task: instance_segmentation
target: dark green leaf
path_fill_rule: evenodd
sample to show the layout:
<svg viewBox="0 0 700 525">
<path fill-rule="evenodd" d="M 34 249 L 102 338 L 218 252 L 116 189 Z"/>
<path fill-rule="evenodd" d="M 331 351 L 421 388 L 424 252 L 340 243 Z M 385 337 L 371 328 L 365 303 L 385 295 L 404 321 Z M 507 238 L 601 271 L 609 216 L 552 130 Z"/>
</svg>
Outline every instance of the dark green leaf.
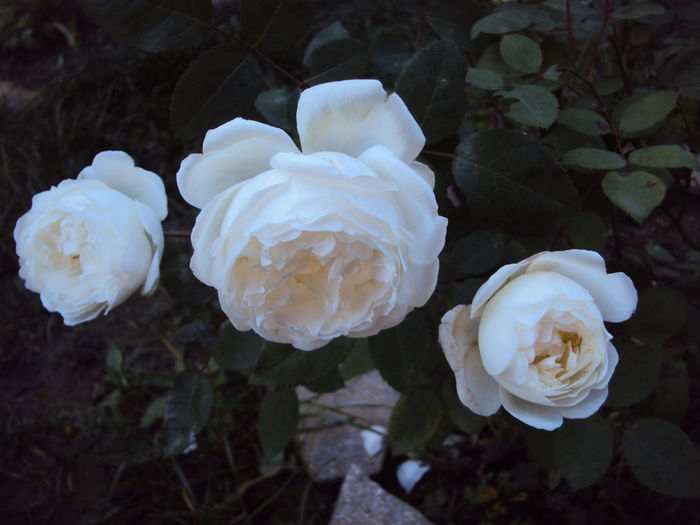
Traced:
<svg viewBox="0 0 700 525">
<path fill-rule="evenodd" d="M 449 418 L 452 422 L 460 431 L 471 434 L 477 434 L 482 430 L 486 423 L 486 418 L 475 414 L 461 403 L 458 397 L 454 381 L 450 379 L 443 382 L 441 390 L 441 396 Z"/>
<path fill-rule="evenodd" d="M 311 77 L 307 81 L 311 86 L 322 83 L 361 77 L 366 68 L 368 61 L 368 50 L 363 42 L 351 39 L 343 39 L 339 40 L 333 40 L 318 47 L 311 53 L 308 61 Z"/>
<path fill-rule="evenodd" d="M 164 395 L 155 399 L 149 403 L 141 417 L 139 424 L 139 428 L 147 428 L 151 425 L 158 419 L 164 417 L 168 401 L 168 396 Z"/>
<path fill-rule="evenodd" d="M 106 361 L 107 367 L 117 372 L 121 372 L 123 364 L 123 353 L 119 347 L 112 343 L 108 348 Z"/>
<path fill-rule="evenodd" d="M 676 422 L 680 422 L 689 408 L 690 398 L 689 372 L 685 362 L 677 359 L 669 359 L 662 364 L 660 378 L 652 394 L 643 400 L 639 406 L 642 413 Z"/>
<path fill-rule="evenodd" d="M 477 61 L 476 68 L 489 71 L 495 73 L 504 79 L 509 79 L 521 76 L 521 74 L 508 66 L 501 57 L 498 44 L 493 44 L 485 50 Z"/>
<path fill-rule="evenodd" d="M 600 115 L 590 110 L 578 108 L 567 108 L 560 111 L 557 117 L 557 122 L 569 128 L 584 134 L 593 135 L 603 135 L 610 132 L 610 127 L 605 119 Z"/>
<path fill-rule="evenodd" d="M 484 69 L 473 67 L 468 69 L 466 80 L 473 85 L 480 88 L 490 90 L 495 90 L 502 89 L 503 85 L 503 79 L 496 72 Z"/>
<path fill-rule="evenodd" d="M 579 0 L 547 0 L 542 4 L 544 5 L 561 12 L 566 12 L 568 4 L 571 13 L 581 15 L 591 15 L 596 14 L 596 9 L 584 4 Z"/>
<path fill-rule="evenodd" d="M 461 49 L 467 51 L 473 51 L 475 46 L 471 39 L 469 29 L 473 23 L 484 15 L 484 10 L 482 6 L 475 2 L 460 0 L 443 0 L 436 5 L 435 10 L 425 17 L 425 21 L 438 36 L 443 39 L 451 42 Z"/>
<path fill-rule="evenodd" d="M 158 52 L 188 47 L 196 43 L 203 34 L 210 17 L 211 3 L 207 1 L 187 0 L 77 0 L 84 11 L 113 38 L 132 46 L 151 52 Z"/>
<path fill-rule="evenodd" d="M 517 34 L 512 35 L 506 35 L 502 37 L 499 48 L 503 60 L 513 69 L 522 73 L 531 74 L 538 73 L 542 64 L 543 57 L 539 45 L 534 41 L 527 37 Z"/>
<path fill-rule="evenodd" d="M 594 212 L 583 212 L 576 217 L 566 228 L 566 235 L 572 243 L 574 248 L 590 250 L 601 252 L 604 248 L 607 236 L 607 228 L 602 218 Z"/>
<path fill-rule="evenodd" d="M 372 42 L 370 51 L 372 64 L 381 71 L 391 75 L 397 75 L 408 61 L 412 58 L 412 47 L 410 42 L 402 32 L 397 30 L 379 30 Z"/>
<path fill-rule="evenodd" d="M 566 165 L 578 168 L 597 170 L 612 170 L 624 168 L 626 164 L 625 159 L 616 153 L 605 150 L 592 148 L 577 148 L 567 152 L 564 156 L 563 161 Z"/>
<path fill-rule="evenodd" d="M 613 446 L 613 439 L 608 423 L 601 416 L 595 415 L 583 420 L 565 419 L 564 425 L 556 431 L 554 447 L 555 462 L 561 474 L 575 490 L 581 489 L 594 483 L 604 474 L 608 467 L 612 458 Z"/>
<path fill-rule="evenodd" d="M 269 124 L 273 126 L 282 128 L 288 131 L 296 131 L 296 110 L 299 97 L 299 90 L 292 88 L 279 88 L 261 92 L 257 97 L 254 104 L 256 108 Z"/>
<path fill-rule="evenodd" d="M 678 146 L 672 145 L 658 145 L 645 148 L 638 149 L 634 151 L 629 155 L 628 159 L 630 163 L 642 166 L 656 168 L 674 168 L 685 167 L 694 170 L 700 170 L 700 165 L 695 156 L 690 152 Z"/>
<path fill-rule="evenodd" d="M 605 405 L 613 407 L 621 407 L 633 405 L 648 396 L 652 391 L 658 379 L 662 358 L 662 353 L 659 347 L 648 345 L 639 345 L 630 344 L 618 347 L 620 361 L 609 384 L 609 394 Z"/>
<path fill-rule="evenodd" d="M 340 22 L 336 21 L 334 23 L 317 33 L 308 45 L 304 54 L 304 65 L 308 68 L 310 68 L 310 57 L 317 48 L 326 43 L 336 40 L 350 39 L 350 35 Z"/>
<path fill-rule="evenodd" d="M 617 19 L 623 20 L 643 18 L 649 16 L 665 15 L 666 11 L 661 5 L 651 2 L 643 2 L 641 3 L 633 4 L 619 8 L 613 11 L 612 16 Z"/>
<path fill-rule="evenodd" d="M 334 392 L 344 386 L 344 380 L 337 367 L 326 374 L 303 385 L 309 390 L 316 393 L 327 393 Z"/>
<path fill-rule="evenodd" d="M 551 132 L 541 140 L 542 142 L 551 146 L 561 159 L 570 150 L 583 147 L 602 149 L 606 148 L 605 144 L 599 136 L 589 135 L 583 134 L 561 125 L 557 124 L 551 128 Z"/>
<path fill-rule="evenodd" d="M 190 64 L 176 85 L 171 104 L 171 121 L 177 133 L 186 138 L 200 138 L 206 131 L 245 113 L 251 108 L 259 89 L 262 73 L 259 65 L 251 55 L 229 45 L 223 45 L 206 51 Z"/>
<path fill-rule="evenodd" d="M 602 182 L 603 192 L 611 201 L 637 221 L 641 222 L 663 201 L 666 191 L 664 183 L 656 176 L 646 172 L 636 171 L 629 174 L 625 173 L 610 172 L 606 174 Z"/>
<path fill-rule="evenodd" d="M 454 304 L 470 304 L 475 294 L 485 281 L 480 278 L 469 278 L 452 285 L 452 300 Z"/>
<path fill-rule="evenodd" d="M 697 89 L 700 85 L 700 46 L 696 45 L 689 45 L 684 47 L 681 51 L 670 59 L 659 71 L 659 76 L 666 86 L 679 89 L 683 93 L 683 88 Z"/>
<path fill-rule="evenodd" d="M 554 154 L 535 139 L 520 132 L 498 129 L 479 131 L 466 139 L 456 149 L 457 158 L 453 162 L 453 171 L 457 184 L 465 196 L 469 208 L 477 215 L 499 227 L 522 233 L 537 233 L 558 229 L 564 225 L 576 214 L 578 206 L 578 196 L 574 187 L 559 165 Z"/>
<path fill-rule="evenodd" d="M 629 105 L 622 113 L 620 119 L 620 130 L 624 133 L 635 133 L 644 131 L 652 127 L 665 119 L 674 108 L 677 100 L 677 93 L 672 91 L 660 91 L 645 95 L 638 100 Z"/>
<path fill-rule="evenodd" d="M 299 416 L 298 400 L 294 391 L 286 388 L 281 390 L 270 390 L 265 396 L 260 406 L 258 426 L 258 433 L 265 457 L 269 457 L 283 450 L 296 433 Z"/>
<path fill-rule="evenodd" d="M 401 324 L 394 328 L 383 330 L 369 339 L 370 352 L 376 367 L 382 376 L 392 387 L 401 392 L 407 392 L 414 386 L 431 383 L 430 373 L 433 368 L 442 361 L 443 357 L 441 350 L 437 342 L 437 336 L 432 330 L 434 324 L 424 309 L 417 309 L 409 313 Z"/>
<path fill-rule="evenodd" d="M 623 450 L 630 468 L 638 481 L 651 489 L 673 497 L 700 499 L 700 452 L 697 447 L 680 428 L 673 424 L 659 419 L 648 419 L 637 422 L 623 436 Z"/>
<path fill-rule="evenodd" d="M 440 424 L 442 413 L 442 405 L 436 392 L 430 387 L 421 387 L 413 390 L 406 394 L 402 395 L 393 409 L 389 423 L 388 433 L 393 453 L 397 455 L 413 450 L 419 450 L 426 444 L 437 430 Z"/>
<path fill-rule="evenodd" d="M 251 330 L 244 332 L 237 331 L 230 323 L 226 323 L 220 331 L 212 349 L 212 357 L 219 366 L 227 370 L 234 370 L 238 371 L 253 368 L 257 363 L 263 350 L 264 340 Z"/>
<path fill-rule="evenodd" d="M 620 78 L 612 77 L 601 80 L 595 84 L 596 89 L 600 95 L 605 96 L 611 94 L 620 90 L 624 87 L 624 82 Z"/>
<path fill-rule="evenodd" d="M 170 393 L 165 411 L 163 430 L 163 448 L 166 456 L 172 456 L 180 453 L 192 443 L 196 434 L 208 419 L 212 409 L 214 392 L 209 378 L 205 373 L 195 370 L 188 370 L 178 376 Z"/>
<path fill-rule="evenodd" d="M 451 258 L 453 265 L 457 268 L 460 273 L 469 274 L 478 274 L 486 272 L 495 266 L 500 260 L 503 254 L 504 246 L 503 236 L 497 232 L 487 231 L 479 231 L 471 234 L 459 240 L 451 249 Z"/>
<path fill-rule="evenodd" d="M 365 338 L 354 340 L 353 347 L 347 358 L 338 366 L 342 377 L 346 381 L 356 376 L 366 373 L 374 368 L 374 364 L 370 352 L 368 340 Z"/>
<path fill-rule="evenodd" d="M 474 39 L 481 33 L 494 34 L 503 34 L 521 30 L 529 25 L 530 21 L 519 13 L 515 11 L 502 11 L 487 16 L 477 21 L 471 28 L 471 38 Z"/>
<path fill-rule="evenodd" d="M 496 94 L 507 98 L 520 100 L 512 105 L 506 115 L 506 116 L 528 126 L 532 126 L 542 128 L 547 128 L 553 124 L 557 116 L 558 110 L 558 101 L 556 97 L 542 87 L 531 85 L 519 85 L 507 92 L 501 91 Z"/>
<path fill-rule="evenodd" d="M 466 62 L 454 45 L 445 41 L 438 41 L 430 44 L 420 50 L 405 66 L 396 82 L 396 90 L 420 125 L 428 143 L 436 142 L 445 138 L 455 131 L 460 124 L 466 110 L 467 100 L 464 91 L 464 81 L 466 73 Z"/>
<path fill-rule="evenodd" d="M 304 36 L 312 21 L 314 13 L 314 7 L 313 2 L 306 0 L 241 0 L 240 7 L 240 21 L 243 39 L 248 43 L 267 51 L 280 51 L 286 49 Z"/>
<path fill-rule="evenodd" d="M 328 374 L 334 369 L 348 356 L 352 348 L 351 339 L 341 337 L 333 340 L 323 347 L 312 351 L 304 351 L 295 349 L 289 345 L 282 345 L 266 342 L 259 362 L 249 379 L 251 384 L 290 386 L 308 383 Z"/>
<path fill-rule="evenodd" d="M 660 343 L 671 337 L 683 328 L 687 315 L 687 304 L 682 294 L 670 288 L 664 287 L 654 287 L 642 290 L 639 294 L 639 300 L 637 309 L 634 315 L 627 323 L 629 329 L 635 338 L 650 343 Z"/>
</svg>

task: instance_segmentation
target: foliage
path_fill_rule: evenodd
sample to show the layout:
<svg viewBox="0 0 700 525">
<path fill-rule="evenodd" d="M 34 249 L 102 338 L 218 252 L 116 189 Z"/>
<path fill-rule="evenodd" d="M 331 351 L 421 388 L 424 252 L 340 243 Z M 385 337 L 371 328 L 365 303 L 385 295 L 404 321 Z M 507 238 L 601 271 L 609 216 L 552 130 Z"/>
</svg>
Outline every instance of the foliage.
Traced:
<svg viewBox="0 0 700 525">
<path fill-rule="evenodd" d="M 67 506 L 90 523 L 149 522 L 327 522 L 336 488 L 312 485 L 289 445 L 299 424 L 299 402 L 290 387 L 304 385 L 315 391 L 335 391 L 357 370 L 373 366 L 402 395 L 390 420 L 389 439 L 393 454 L 420 454 L 440 473 L 426 478 L 408 498 L 436 523 L 584 522 L 635 519 L 644 522 L 692 515 L 684 498 L 698 498 L 698 420 L 700 224 L 696 152 L 700 149 L 700 79 L 696 35 L 700 25 L 697 6 L 668 2 L 550 0 L 524 3 L 419 2 L 391 3 L 356 1 L 331 6 L 296 0 L 243 0 L 213 10 L 206 0 L 79 0 L 86 15 L 121 44 L 108 43 L 77 11 L 51 21 L 57 7 L 49 1 L 3 11 L 3 33 L 22 20 L 4 46 L 6 52 L 63 43 L 69 71 L 31 104 L 12 111 L 0 149 L 4 176 L 12 195 L 3 216 L 4 347 L 3 369 L 40 380 L 10 391 L 37 390 L 53 414 L 32 420 L 33 407 L 9 402 L 1 468 L 20 480 L 11 518 L 47 520 L 68 499 L 77 467 L 88 465 L 100 481 L 92 494 L 80 483 L 92 507 Z M 428 138 L 422 159 L 434 168 L 440 213 L 451 220 L 437 291 L 426 307 L 412 312 L 402 324 L 365 340 L 341 339 L 308 354 L 235 331 L 224 319 L 213 296 L 187 273 L 188 242 L 176 236 L 169 237 L 158 295 L 117 309 L 115 325 L 103 320 L 72 330 L 59 326 L 18 283 L 9 232 L 34 193 L 76 173 L 100 149 L 124 149 L 165 178 L 171 199 L 170 231 L 191 229 L 194 213 L 173 196 L 176 165 L 208 129 L 241 115 L 293 131 L 299 90 L 321 82 L 360 77 L 377 78 L 401 95 Z M 486 420 L 471 413 L 456 400 L 452 375 L 436 341 L 439 316 L 457 303 L 469 303 L 478 286 L 498 267 L 544 250 L 591 248 L 604 254 L 610 267 L 630 274 L 641 294 L 637 314 L 623 326 L 609 327 L 621 356 L 605 407 L 590 419 L 569 421 L 554 433 L 528 431 L 503 412 Z M 65 407 L 53 398 L 51 380 L 67 382 L 87 370 Z M 397 494 L 392 457 L 379 475 Z M 105 458 L 103 463 L 76 459 L 85 449 Z M 90 58 L 93 45 L 104 54 Z M 29 502 L 40 486 L 42 497 Z"/>
</svg>

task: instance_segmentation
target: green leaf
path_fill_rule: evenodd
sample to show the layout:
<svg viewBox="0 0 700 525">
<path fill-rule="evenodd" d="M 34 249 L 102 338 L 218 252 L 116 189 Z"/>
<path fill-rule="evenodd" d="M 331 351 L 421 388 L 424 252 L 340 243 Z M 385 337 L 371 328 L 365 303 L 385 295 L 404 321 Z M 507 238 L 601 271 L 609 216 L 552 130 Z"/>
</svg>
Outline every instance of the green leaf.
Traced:
<svg viewBox="0 0 700 525">
<path fill-rule="evenodd" d="M 520 13 L 515 11 L 502 11 L 491 14 L 479 20 L 471 27 L 471 38 L 474 39 L 481 33 L 494 34 L 503 34 L 521 30 L 527 27 L 531 23 L 528 19 L 520 15 Z"/>
<path fill-rule="evenodd" d="M 342 377 L 346 381 L 354 377 L 368 372 L 374 368 L 374 364 L 370 352 L 368 340 L 365 337 L 354 341 L 352 350 L 345 360 L 338 367 Z"/>
<path fill-rule="evenodd" d="M 680 52 L 667 61 L 659 71 L 659 76 L 666 86 L 678 89 L 683 93 L 683 88 L 696 88 L 700 87 L 700 46 L 696 45 L 687 45 Z"/>
<path fill-rule="evenodd" d="M 240 0 L 240 22 L 243 40 L 265 51 L 282 51 L 295 43 L 303 37 L 311 24 L 314 14 L 314 3 L 307 0 Z"/>
<path fill-rule="evenodd" d="M 567 152 L 564 156 L 563 161 L 566 165 L 578 168 L 597 170 L 613 170 L 625 167 L 626 163 L 623 157 L 616 153 L 605 150 L 592 148 L 577 148 Z"/>
<path fill-rule="evenodd" d="M 445 41 L 436 41 L 422 48 L 404 67 L 396 82 L 396 90 L 420 125 L 428 143 L 440 141 L 455 131 L 460 124 L 466 110 L 467 100 L 464 91 L 464 81 L 466 73 L 466 62 L 454 45 Z"/>
<path fill-rule="evenodd" d="M 547 81 L 554 82 L 559 81 L 561 74 L 559 70 L 559 66 L 557 64 L 553 64 L 546 69 L 542 74 L 542 78 Z"/>
<path fill-rule="evenodd" d="M 344 27 L 338 20 L 316 34 L 308 45 L 304 54 L 304 65 L 308 68 L 310 68 L 310 57 L 317 48 L 332 41 L 337 40 L 351 39 L 350 35 Z"/>
<path fill-rule="evenodd" d="M 610 127 L 605 119 L 597 113 L 586 109 L 576 108 L 567 108 L 560 111 L 557 117 L 557 122 L 569 128 L 581 133 L 591 135 L 603 135 L 610 132 Z"/>
<path fill-rule="evenodd" d="M 117 372 L 121 372 L 123 364 L 123 353 L 119 347 L 112 343 L 108 348 L 106 360 L 107 367 Z"/>
<path fill-rule="evenodd" d="M 499 263 L 503 255 L 504 247 L 504 243 L 503 236 L 497 232 L 487 231 L 479 231 L 470 234 L 458 241 L 451 249 L 451 258 L 453 265 L 457 268 L 460 273 L 473 275 L 483 273 L 489 270 Z"/>
<path fill-rule="evenodd" d="M 473 85 L 480 88 L 490 90 L 495 90 L 502 89 L 503 85 L 503 80 L 499 74 L 489 70 L 472 67 L 468 69 L 466 80 Z"/>
<path fill-rule="evenodd" d="M 296 433 L 299 416 L 298 400 L 294 391 L 289 389 L 269 390 L 261 402 L 258 423 L 258 433 L 265 457 L 270 457 L 284 449 Z"/>
<path fill-rule="evenodd" d="M 353 347 L 349 338 L 341 337 L 333 340 L 321 348 L 311 351 L 304 351 L 295 349 L 289 345 L 280 345 L 275 343 L 265 342 L 263 353 L 258 364 L 249 378 L 251 384 L 287 386 L 294 386 L 311 382 L 329 373 L 339 365 L 348 355 Z"/>
<path fill-rule="evenodd" d="M 606 196 L 615 204 L 638 222 L 642 222 L 664 199 L 666 191 L 664 183 L 657 176 L 641 171 L 636 171 L 629 174 L 625 173 L 611 172 L 607 173 L 602 182 L 602 189 Z"/>
<path fill-rule="evenodd" d="M 542 142 L 551 146 L 561 159 L 569 151 L 573 149 L 584 147 L 601 149 L 605 149 L 606 145 L 599 136 L 589 135 L 583 134 L 561 125 L 555 124 L 551 129 L 547 136 L 542 139 Z"/>
<path fill-rule="evenodd" d="M 506 35 L 501 38 L 499 49 L 503 59 L 511 68 L 522 73 L 531 74 L 538 73 L 542 64 L 543 57 L 539 45 L 531 39 L 522 35 L 516 34 L 512 35 Z"/>
<path fill-rule="evenodd" d="M 196 370 L 187 370 L 178 376 L 169 395 L 165 412 L 162 435 L 164 454 L 169 457 L 180 453 L 192 443 L 196 434 L 208 419 L 212 409 L 214 392 L 208 376 L 203 372 Z"/>
<path fill-rule="evenodd" d="M 442 39 L 451 42 L 461 49 L 467 51 L 475 51 L 475 46 L 471 39 L 469 28 L 480 18 L 484 16 L 485 12 L 483 6 L 476 2 L 461 0 L 443 0 L 436 5 L 434 10 L 424 18 L 434 32 Z"/>
<path fill-rule="evenodd" d="M 211 2 L 184 0 L 78 0 L 79 7 L 112 37 L 126 44 L 151 52 L 159 52 L 189 47 L 196 43 L 203 34 L 210 17 Z"/>
<path fill-rule="evenodd" d="M 454 380 L 448 379 L 442 383 L 441 392 L 441 396 L 449 418 L 456 427 L 461 431 L 470 434 L 478 434 L 486 424 L 486 418 L 475 414 L 461 403 L 458 397 Z"/>
<path fill-rule="evenodd" d="M 311 381 L 304 384 L 307 389 L 315 393 L 328 393 L 337 391 L 344 386 L 344 380 L 338 368 L 335 368 L 326 374 Z"/>
<path fill-rule="evenodd" d="M 578 196 L 574 187 L 551 151 L 534 138 L 517 131 L 491 129 L 475 133 L 460 143 L 455 152 L 457 157 L 453 162 L 453 173 L 457 184 L 464 194 L 467 205 L 475 214 L 498 227 L 521 233 L 539 233 L 557 229 L 565 225 L 578 211 Z"/>
<path fill-rule="evenodd" d="M 680 423 L 689 407 L 690 401 L 690 389 L 688 368 L 684 361 L 676 359 L 668 359 L 662 365 L 660 377 L 651 395 L 644 399 L 639 405 L 640 413 Z"/>
<path fill-rule="evenodd" d="M 153 424 L 158 419 L 164 417 L 168 401 L 168 396 L 164 395 L 155 399 L 149 403 L 140 420 L 139 425 L 140 428 L 146 428 Z"/>
<path fill-rule="evenodd" d="M 531 85 L 518 85 L 509 92 L 501 91 L 496 94 L 511 99 L 517 99 L 520 101 L 511 105 L 509 110 L 506 114 L 506 116 L 519 122 L 526 125 L 542 128 L 549 128 L 554 122 L 558 112 L 558 101 L 556 97 L 542 87 Z"/>
<path fill-rule="evenodd" d="M 685 167 L 694 170 L 700 170 L 700 165 L 695 156 L 690 152 L 678 146 L 672 145 L 659 145 L 638 149 L 629 154 L 628 161 L 632 164 L 646 167 L 659 168 L 676 168 Z"/>
<path fill-rule="evenodd" d="M 171 104 L 171 122 L 177 133 L 184 138 L 201 138 L 206 131 L 245 113 L 251 108 L 259 89 L 262 73 L 259 65 L 251 55 L 229 45 L 222 45 L 206 51 L 190 64 L 176 85 Z"/>
<path fill-rule="evenodd" d="M 639 482 L 651 489 L 673 497 L 699 499 L 700 495 L 700 450 L 677 425 L 658 419 L 646 419 L 634 424 L 623 436 L 623 449 L 628 465 Z"/>
<path fill-rule="evenodd" d="M 308 61 L 311 77 L 306 81 L 311 85 L 360 77 L 366 69 L 368 61 L 368 50 L 364 43 L 358 40 L 350 39 L 333 40 L 318 47 L 311 53 Z"/>
<path fill-rule="evenodd" d="M 391 329 L 386 329 L 369 338 L 370 352 L 375 365 L 382 376 L 392 387 L 400 392 L 408 392 L 412 387 L 431 383 L 430 373 L 433 368 L 443 360 L 443 354 L 437 342 L 437 336 L 432 330 L 433 326 L 437 326 L 429 317 L 425 309 L 416 309 L 409 313 L 401 324 Z"/>
<path fill-rule="evenodd" d="M 665 119 L 675 107 L 678 96 L 676 92 L 670 91 L 660 91 L 646 95 L 629 105 L 622 113 L 620 120 L 620 130 L 624 133 L 635 133 L 644 131 L 654 126 Z"/>
<path fill-rule="evenodd" d="M 421 387 L 413 390 L 406 394 L 402 395 L 392 411 L 388 429 L 388 435 L 392 448 L 392 452 L 396 455 L 423 448 L 439 427 L 442 415 L 442 405 L 436 392 L 430 387 Z"/>
<path fill-rule="evenodd" d="M 609 394 L 606 402 L 606 406 L 617 407 L 623 407 L 633 405 L 648 396 L 653 390 L 658 378 L 663 355 L 659 347 L 648 345 L 640 345 L 628 344 L 618 348 L 620 361 L 609 384 Z"/>
<path fill-rule="evenodd" d="M 251 330 L 245 332 L 241 332 L 235 329 L 230 323 L 226 323 L 220 331 L 213 346 L 212 353 L 213 358 L 219 366 L 227 370 L 232 370 L 239 371 L 253 368 L 257 363 L 263 350 L 264 340 Z"/>
<path fill-rule="evenodd" d="M 630 331 L 635 338 L 648 343 L 655 344 L 661 343 L 674 335 L 683 328 L 687 315 L 687 303 L 682 294 L 671 288 L 663 287 L 653 287 L 642 290 L 639 294 L 638 305 L 634 316 L 626 323 Z"/>
<path fill-rule="evenodd" d="M 504 79 L 510 79 L 519 77 L 522 75 L 508 66 L 501 57 L 498 44 L 494 44 L 485 49 L 476 63 L 476 68 L 483 70 L 487 70 L 497 74 Z"/>
<path fill-rule="evenodd" d="M 666 12 L 665 8 L 656 3 L 650 2 L 643 2 L 641 3 L 633 4 L 615 9 L 612 14 L 612 18 L 623 20 L 637 19 L 652 16 L 664 15 Z"/>
<path fill-rule="evenodd" d="M 620 78 L 614 77 L 606 78 L 601 80 L 595 84 L 596 89 L 601 96 L 605 96 L 616 92 L 624 88 L 624 82 Z"/>
<path fill-rule="evenodd" d="M 592 250 L 602 252 L 607 238 L 607 228 L 604 221 L 598 214 L 591 212 L 583 212 L 575 217 L 566 228 L 566 234 L 574 248 L 581 249 Z"/>
<path fill-rule="evenodd" d="M 413 48 L 409 40 L 404 33 L 399 30 L 380 29 L 375 36 L 372 42 L 370 52 L 372 64 L 381 71 L 390 75 L 397 75 L 403 67 L 412 57 Z"/>
<path fill-rule="evenodd" d="M 290 131 L 296 131 L 296 110 L 299 97 L 299 91 L 294 88 L 279 88 L 261 92 L 257 97 L 254 103 L 255 107 L 270 125 Z"/>
<path fill-rule="evenodd" d="M 581 0 L 547 0 L 542 4 L 544 5 L 561 12 L 565 13 L 567 10 L 567 3 L 571 13 L 581 15 L 593 15 L 597 13 L 597 11 L 589 6 L 581 3 Z"/>
<path fill-rule="evenodd" d="M 556 431 L 554 448 L 555 464 L 562 475 L 575 491 L 593 484 L 605 473 L 612 459 L 613 445 L 613 437 L 607 421 L 597 415 L 584 419 L 565 419 L 564 425 Z"/>
</svg>

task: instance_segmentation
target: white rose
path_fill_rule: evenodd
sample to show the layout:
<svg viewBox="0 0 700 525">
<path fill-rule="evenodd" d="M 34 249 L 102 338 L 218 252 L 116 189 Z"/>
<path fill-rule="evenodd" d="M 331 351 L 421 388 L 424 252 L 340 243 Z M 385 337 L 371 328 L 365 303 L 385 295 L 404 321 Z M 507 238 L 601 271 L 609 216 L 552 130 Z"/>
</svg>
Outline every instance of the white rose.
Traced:
<svg viewBox="0 0 700 525">
<path fill-rule="evenodd" d="M 508 412 L 528 425 L 549 430 L 559 427 L 565 418 L 585 418 L 597 411 L 607 397 L 607 385 L 619 359 L 603 321 L 620 322 L 628 319 L 636 308 L 637 292 L 631 280 L 623 273 L 607 274 L 604 261 L 595 251 L 568 250 L 557 252 L 543 252 L 518 263 L 503 266 L 478 290 L 471 305 L 461 305 L 444 314 L 439 330 L 439 339 L 447 360 L 455 374 L 459 397 L 463 404 L 479 415 L 492 415 L 503 405 Z"/>
<path fill-rule="evenodd" d="M 206 133 L 202 154 L 193 154 L 184 160 L 177 177 L 181 193 L 187 202 L 202 208 L 192 233 L 193 255 L 190 268 L 201 281 L 217 289 L 222 308 L 238 331 L 252 329 L 267 340 L 292 344 L 299 349 L 312 350 L 339 336 L 364 337 L 399 323 L 412 308 L 423 305 L 434 291 L 438 269 L 438 255 L 444 244 L 446 220 L 439 216 L 432 188 L 434 177 L 428 166 L 414 161 L 425 141 L 420 129 L 397 94 L 387 95 L 377 80 L 352 80 L 319 85 L 302 92 L 298 106 L 297 119 L 303 155 L 283 130 L 238 118 Z"/>
<path fill-rule="evenodd" d="M 17 220 L 14 235 L 20 266 L 19 274 L 28 289 L 39 293 L 45 309 L 59 312 L 68 326 L 93 319 L 102 311 L 108 311 L 122 302 L 138 288 L 146 295 L 156 287 L 159 274 L 159 265 L 163 249 L 163 234 L 160 222 L 167 214 L 167 201 L 163 183 L 156 174 L 134 166 L 133 158 L 121 151 L 104 151 L 95 157 L 92 165 L 83 169 L 76 179 L 63 180 L 58 186 L 33 196 L 31 209 Z"/>
</svg>

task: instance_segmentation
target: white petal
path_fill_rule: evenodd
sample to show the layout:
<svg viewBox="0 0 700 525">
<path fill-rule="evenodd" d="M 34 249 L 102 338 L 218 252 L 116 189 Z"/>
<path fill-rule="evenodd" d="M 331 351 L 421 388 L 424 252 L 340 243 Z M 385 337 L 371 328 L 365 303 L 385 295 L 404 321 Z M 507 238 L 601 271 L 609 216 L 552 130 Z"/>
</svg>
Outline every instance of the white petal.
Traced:
<svg viewBox="0 0 700 525">
<path fill-rule="evenodd" d="M 417 460 L 405 460 L 397 469 L 397 477 L 400 484 L 407 493 L 410 492 L 417 483 L 430 468 L 427 464 Z"/>
<path fill-rule="evenodd" d="M 152 208 L 159 220 L 162 221 L 167 215 L 167 199 L 163 182 L 158 175 L 150 171 L 135 166 L 133 160 L 127 153 L 120 151 L 104 151 L 96 155 L 91 166 L 85 168 L 78 174 L 78 179 L 96 179 L 129 197 L 142 202 Z"/>
<path fill-rule="evenodd" d="M 478 330 L 478 320 L 474 320 L 470 318 L 470 305 L 458 305 L 444 314 L 439 325 L 438 339 L 447 360 L 453 372 L 461 370 L 465 367 L 467 353 L 471 347 L 476 345 Z"/>
<path fill-rule="evenodd" d="M 473 299 L 472 304 L 471 316 L 474 318 L 480 316 L 482 308 L 493 295 L 510 279 L 524 273 L 530 259 L 526 259 L 521 262 L 505 265 L 498 269 L 477 291 Z"/>
<path fill-rule="evenodd" d="M 568 250 L 543 254 L 530 264 L 528 272 L 544 270 L 556 272 L 566 276 L 576 281 L 588 290 L 593 297 L 605 321 L 614 322 L 620 322 L 629 318 L 635 310 L 637 303 L 637 292 L 630 278 L 623 273 L 607 274 L 604 261 L 597 252 L 585 250 Z"/>
<path fill-rule="evenodd" d="M 586 418 L 594 414 L 602 405 L 606 399 L 608 394 L 608 388 L 607 386 L 601 389 L 592 390 L 587 397 L 575 405 L 557 408 L 558 412 L 565 418 L 578 419 Z"/>
<path fill-rule="evenodd" d="M 360 435 L 362 439 L 365 452 L 370 456 L 374 456 L 382 450 L 384 438 L 386 434 L 386 428 L 379 425 L 373 425 L 370 430 L 366 429 L 361 431 Z"/>
<path fill-rule="evenodd" d="M 395 195 L 399 208 L 403 211 L 406 227 L 415 236 L 417 245 L 421 249 L 407 255 L 411 260 L 423 264 L 431 263 L 438 255 L 444 246 L 447 224 L 447 220 L 437 214 L 438 209 L 434 193 L 429 185 L 413 170 L 383 146 L 375 146 L 362 153 L 358 158 L 375 171 L 382 179 L 394 183 L 400 190 Z"/>
<path fill-rule="evenodd" d="M 289 136 L 281 130 L 258 122 L 238 118 L 207 132 L 204 142 L 203 154 L 192 154 L 184 159 L 177 174 L 177 182 L 180 192 L 185 200 L 192 205 L 201 208 L 221 192 L 238 183 L 270 169 L 270 159 L 279 152 L 298 152 L 297 148 Z"/>
<path fill-rule="evenodd" d="M 301 93 L 297 111 L 297 124 L 303 152 L 310 153 L 321 151 L 336 151 L 356 156 L 374 145 L 383 145 L 405 162 L 413 161 L 421 150 L 425 142 L 424 136 L 417 123 L 397 94 L 387 95 L 379 81 L 375 80 L 361 80 L 357 79 L 322 84 L 309 88 Z"/>
<path fill-rule="evenodd" d="M 429 166 L 424 163 L 416 161 L 413 161 L 408 165 L 416 172 L 427 182 L 431 189 L 434 189 L 435 185 L 435 174 Z"/>
<path fill-rule="evenodd" d="M 497 412 L 501 405 L 499 394 L 499 386 L 493 377 L 488 374 L 484 368 L 480 353 L 477 347 L 473 347 L 468 351 L 464 368 L 455 374 L 458 397 L 463 404 L 476 414 L 484 416 L 489 416 Z"/>
<path fill-rule="evenodd" d="M 142 294 L 147 295 L 153 292 L 156 288 L 159 277 L 159 269 L 164 247 L 164 237 L 162 227 L 160 222 L 153 212 L 151 208 L 137 202 L 137 209 L 145 231 L 149 237 L 154 250 L 148 272 L 144 280 L 142 288 Z"/>
<path fill-rule="evenodd" d="M 513 416 L 526 424 L 536 428 L 547 430 L 553 430 L 562 425 L 563 420 L 558 407 L 547 407 L 528 402 L 509 393 L 505 389 L 501 388 L 500 393 L 500 398 L 505 409 Z"/>
</svg>

